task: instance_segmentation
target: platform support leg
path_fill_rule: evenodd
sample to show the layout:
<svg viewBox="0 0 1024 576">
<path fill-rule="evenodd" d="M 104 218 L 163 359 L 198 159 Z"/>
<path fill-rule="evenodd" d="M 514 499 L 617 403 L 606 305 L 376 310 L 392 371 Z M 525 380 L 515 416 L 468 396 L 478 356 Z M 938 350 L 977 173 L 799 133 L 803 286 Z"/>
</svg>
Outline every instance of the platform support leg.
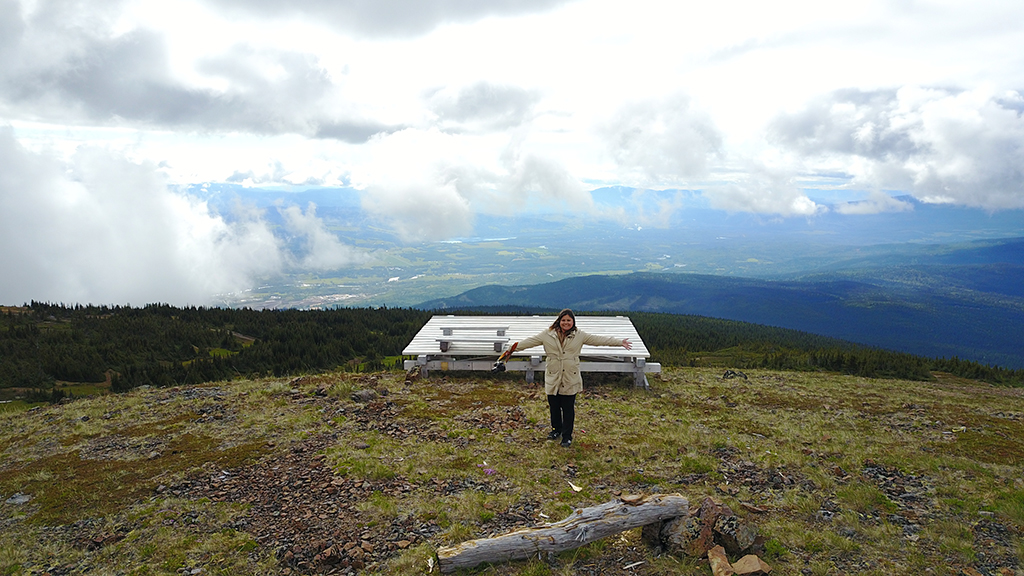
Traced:
<svg viewBox="0 0 1024 576">
<path fill-rule="evenodd" d="M 526 370 L 526 381 L 531 384 L 535 382 L 535 375 L 536 367 L 540 364 L 541 357 L 537 356 L 532 356 L 529 361 L 529 365 Z"/>
<path fill-rule="evenodd" d="M 646 377 L 645 370 L 646 360 L 643 358 L 633 358 L 634 370 L 635 387 L 641 387 L 648 391 L 650 387 Z"/>
<path fill-rule="evenodd" d="M 428 371 L 427 367 L 428 357 L 425 355 L 419 355 L 417 358 L 417 363 L 420 367 L 420 376 L 425 379 L 428 375 Z"/>
</svg>

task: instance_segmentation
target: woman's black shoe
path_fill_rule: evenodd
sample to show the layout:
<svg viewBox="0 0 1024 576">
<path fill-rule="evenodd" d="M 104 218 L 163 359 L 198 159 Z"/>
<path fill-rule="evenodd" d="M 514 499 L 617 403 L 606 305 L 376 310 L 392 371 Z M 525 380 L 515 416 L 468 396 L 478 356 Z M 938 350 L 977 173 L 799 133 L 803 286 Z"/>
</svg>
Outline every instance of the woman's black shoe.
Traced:
<svg viewBox="0 0 1024 576">
<path fill-rule="evenodd" d="M 561 447 L 563 447 L 567 448 L 571 446 L 572 442 L 571 440 L 563 440 L 560 444 Z"/>
<path fill-rule="evenodd" d="M 547 437 L 548 440 L 553 440 L 557 439 L 561 436 L 561 432 L 553 430 L 553 431 L 549 432 L 548 436 Z"/>
</svg>

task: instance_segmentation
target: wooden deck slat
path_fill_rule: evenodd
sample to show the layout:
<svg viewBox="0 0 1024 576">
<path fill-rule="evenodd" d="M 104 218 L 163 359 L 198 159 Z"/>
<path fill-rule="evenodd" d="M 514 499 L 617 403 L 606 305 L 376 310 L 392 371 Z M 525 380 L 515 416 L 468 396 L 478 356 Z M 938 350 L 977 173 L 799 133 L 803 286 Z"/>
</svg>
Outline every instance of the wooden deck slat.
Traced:
<svg viewBox="0 0 1024 576">
<path fill-rule="evenodd" d="M 468 331 L 458 335 L 468 337 L 478 335 L 468 332 L 469 328 L 508 326 L 504 338 L 508 338 L 509 342 L 516 342 L 537 334 L 552 324 L 557 316 L 449 316 L 439 315 L 431 318 L 403 351 L 403 355 L 441 355 L 439 340 L 442 328 L 448 326 Z M 649 358 L 650 354 L 628 317 L 592 316 L 579 315 L 576 320 L 579 328 L 592 334 L 620 338 L 629 338 L 634 347 L 628 351 L 620 347 L 584 346 L 581 356 L 588 357 L 594 356 L 618 358 Z M 452 356 L 496 356 L 492 346 L 486 343 L 460 342 L 456 336 L 445 355 Z M 541 347 L 514 353 L 515 358 L 544 355 Z"/>
</svg>

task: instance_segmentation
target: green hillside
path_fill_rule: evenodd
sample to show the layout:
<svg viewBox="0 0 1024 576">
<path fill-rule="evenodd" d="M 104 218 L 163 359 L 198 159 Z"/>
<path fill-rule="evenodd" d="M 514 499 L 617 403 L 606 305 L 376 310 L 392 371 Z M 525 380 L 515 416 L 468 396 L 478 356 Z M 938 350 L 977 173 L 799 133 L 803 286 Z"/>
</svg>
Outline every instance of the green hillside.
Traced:
<svg viewBox="0 0 1024 576">
<path fill-rule="evenodd" d="M 655 312 L 698 315 L 783 327 L 928 357 L 968 359 L 982 364 L 1024 369 L 1024 299 L 1018 294 L 1024 281 L 1024 266 L 988 265 L 934 268 L 920 267 L 835 273 L 802 280 L 778 281 L 692 274 L 648 273 L 584 276 L 530 286 L 484 286 L 453 297 L 428 301 L 419 307 L 431 309 L 509 306 Z"/>
</svg>

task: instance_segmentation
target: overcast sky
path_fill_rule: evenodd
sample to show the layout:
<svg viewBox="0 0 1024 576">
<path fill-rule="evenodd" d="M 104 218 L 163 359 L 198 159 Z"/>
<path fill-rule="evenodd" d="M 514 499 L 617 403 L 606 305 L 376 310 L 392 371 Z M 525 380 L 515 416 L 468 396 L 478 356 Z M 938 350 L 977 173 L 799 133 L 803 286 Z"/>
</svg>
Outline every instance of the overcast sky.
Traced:
<svg viewBox="0 0 1024 576">
<path fill-rule="evenodd" d="M 604 185 L 698 190 L 712 207 L 805 219 L 829 210 L 855 216 L 911 208 L 896 195 L 993 211 L 1024 209 L 1024 2 L 1008 1 L 780 2 L 733 1 L 703 2 L 564 0 L 244 0 L 0 0 L 0 268 L 0 303 L 17 304 L 26 300 L 201 303 L 210 293 L 242 289 L 258 275 L 294 269 L 333 269 L 370 258 L 327 233 L 313 205 L 282 213 L 289 236 L 307 239 L 296 254 L 256 210 L 228 222 L 201 202 L 176 192 L 181 185 L 204 182 L 357 188 L 364 208 L 409 242 L 470 234 L 475 214 L 540 204 L 580 214 L 596 210 L 588 191 Z M 826 205 L 821 198 L 852 202 Z"/>
</svg>

